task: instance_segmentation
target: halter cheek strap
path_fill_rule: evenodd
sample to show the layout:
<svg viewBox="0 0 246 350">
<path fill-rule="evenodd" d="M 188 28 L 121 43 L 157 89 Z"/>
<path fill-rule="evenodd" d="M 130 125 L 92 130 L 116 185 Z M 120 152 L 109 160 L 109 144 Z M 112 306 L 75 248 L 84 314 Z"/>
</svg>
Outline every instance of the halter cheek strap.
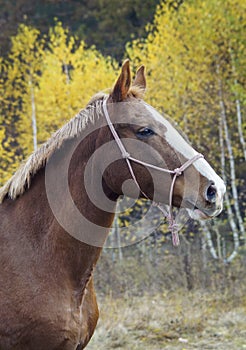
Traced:
<svg viewBox="0 0 246 350">
<path fill-rule="evenodd" d="M 198 153 L 193 157 L 189 159 L 182 165 L 180 167 L 173 170 L 166 169 L 144 162 L 133 157 L 127 152 L 125 147 L 122 142 L 111 121 L 107 108 L 107 99 L 104 99 L 102 106 L 105 117 L 110 130 L 121 152 L 123 158 L 126 160 L 130 174 L 135 183 L 139 190 L 146 199 L 149 199 L 145 192 L 141 189 L 139 184 L 137 180 L 132 167 L 131 162 L 132 161 L 139 164 L 156 170 L 174 175 L 171 184 L 169 194 L 169 209 L 167 213 L 166 209 L 159 203 L 153 202 L 153 204 L 159 208 L 168 221 L 168 226 L 172 234 L 172 241 L 174 246 L 179 246 L 178 226 L 175 221 L 173 213 L 172 201 L 175 182 L 178 176 L 182 175 L 183 172 L 197 160 L 204 157 L 202 154 Z"/>
</svg>

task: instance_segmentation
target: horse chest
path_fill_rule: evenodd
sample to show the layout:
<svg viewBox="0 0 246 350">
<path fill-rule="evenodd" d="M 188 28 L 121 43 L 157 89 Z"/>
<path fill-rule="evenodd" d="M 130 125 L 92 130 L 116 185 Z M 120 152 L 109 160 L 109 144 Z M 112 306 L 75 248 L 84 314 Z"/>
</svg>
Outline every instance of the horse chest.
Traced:
<svg viewBox="0 0 246 350">
<path fill-rule="evenodd" d="M 67 301 L 57 300 L 56 302 L 53 300 L 46 303 L 40 304 L 42 301 L 37 299 L 35 302 L 35 310 L 33 305 L 31 308 L 36 312 L 28 313 L 25 318 L 17 319 L 14 316 L 9 318 L 11 333 L 8 333 L 7 328 L 7 324 L 1 326 L 0 328 L 5 327 L 0 333 L 0 348 L 7 350 L 34 350 L 68 350 L 83 349 L 88 335 L 87 333 L 86 318 L 83 318 L 83 304 L 77 307 L 72 303 L 68 303 Z"/>
<path fill-rule="evenodd" d="M 86 346 L 92 335 L 94 331 L 96 324 L 98 316 L 96 313 L 97 311 L 97 305 L 95 306 L 95 297 L 91 295 L 87 287 L 84 291 L 80 304 L 76 299 L 72 301 L 74 302 L 60 304 L 57 306 L 58 310 L 63 310 L 60 323 L 57 320 L 57 314 L 52 323 L 54 326 L 54 331 L 60 339 L 61 345 L 55 346 L 54 349 L 69 350 L 82 350 Z M 49 347 L 50 350 L 54 348 Z"/>
<path fill-rule="evenodd" d="M 73 350 L 77 349 L 79 344 L 82 346 L 78 349 L 83 349 L 84 340 L 87 336 L 87 322 L 86 315 L 83 314 L 83 299 L 79 306 L 75 299 L 68 303 L 66 300 L 62 302 L 58 300 L 54 310 L 53 315 L 49 318 L 51 318 L 47 324 L 49 334 L 48 338 L 50 337 L 47 345 L 41 347 L 40 350 L 52 349 L 63 350 Z M 35 349 L 39 349 L 36 346 L 35 344 Z"/>
</svg>

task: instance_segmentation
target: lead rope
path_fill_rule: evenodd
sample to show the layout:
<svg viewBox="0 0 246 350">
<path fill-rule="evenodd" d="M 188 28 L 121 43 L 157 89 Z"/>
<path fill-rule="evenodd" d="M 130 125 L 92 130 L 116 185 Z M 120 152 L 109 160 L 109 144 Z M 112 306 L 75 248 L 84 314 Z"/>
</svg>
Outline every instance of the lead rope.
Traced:
<svg viewBox="0 0 246 350">
<path fill-rule="evenodd" d="M 182 166 L 173 170 L 166 169 L 158 167 L 154 165 L 144 162 L 132 157 L 126 150 L 121 140 L 112 123 L 108 112 L 106 102 L 107 104 L 107 99 L 104 99 L 102 104 L 103 110 L 107 123 L 114 138 L 122 154 L 122 158 L 126 160 L 131 176 L 140 192 L 142 193 L 145 198 L 149 200 L 148 196 L 142 190 L 137 180 L 131 165 L 131 161 L 132 161 L 150 168 L 164 172 L 174 174 L 170 188 L 169 197 L 169 208 L 168 213 L 166 210 L 161 204 L 154 201 L 152 201 L 154 205 L 158 207 L 159 209 L 167 219 L 168 223 L 168 227 L 172 235 L 172 242 L 174 246 L 178 246 L 180 242 L 178 232 L 178 225 L 175 221 L 173 213 L 172 198 L 173 200 L 173 192 L 176 179 L 179 176 L 191 165 L 197 160 L 204 157 L 202 154 L 198 153 L 193 157 L 185 162 Z"/>
</svg>

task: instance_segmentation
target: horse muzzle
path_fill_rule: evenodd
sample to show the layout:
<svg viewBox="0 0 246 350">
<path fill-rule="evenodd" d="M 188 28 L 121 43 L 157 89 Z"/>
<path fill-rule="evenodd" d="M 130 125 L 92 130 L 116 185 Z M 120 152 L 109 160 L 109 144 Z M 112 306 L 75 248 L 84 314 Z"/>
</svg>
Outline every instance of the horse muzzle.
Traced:
<svg viewBox="0 0 246 350">
<path fill-rule="evenodd" d="M 193 205 L 193 209 L 188 209 L 189 214 L 192 219 L 199 220 L 207 220 L 217 216 L 222 212 L 223 208 L 223 197 L 226 189 L 225 186 L 221 187 L 222 188 L 217 188 L 213 182 L 210 182 L 206 188 L 202 197 L 203 198 L 199 200 Z"/>
<path fill-rule="evenodd" d="M 196 207 L 195 208 L 194 210 L 188 209 L 189 214 L 192 219 L 197 220 L 208 220 L 213 218 L 217 216 L 222 212 L 223 206 L 220 206 L 220 207 L 213 211 L 202 210 Z"/>
</svg>

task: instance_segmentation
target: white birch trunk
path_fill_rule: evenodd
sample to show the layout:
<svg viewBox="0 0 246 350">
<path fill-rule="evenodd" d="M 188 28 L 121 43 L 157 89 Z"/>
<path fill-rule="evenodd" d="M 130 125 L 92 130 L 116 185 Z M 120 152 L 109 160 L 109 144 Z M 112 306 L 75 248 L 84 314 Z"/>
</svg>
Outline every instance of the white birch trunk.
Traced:
<svg viewBox="0 0 246 350">
<path fill-rule="evenodd" d="M 244 158 L 246 162 L 246 144 L 244 138 L 242 126 L 242 121 L 241 108 L 239 99 L 236 99 L 236 104 L 237 116 L 238 130 L 240 142 L 242 146 L 243 150 Z"/>
<path fill-rule="evenodd" d="M 70 83 L 70 79 L 69 74 L 68 65 L 64 62 L 63 61 L 64 70 L 66 77 L 66 83 L 69 84 Z"/>
<path fill-rule="evenodd" d="M 242 118 L 240 101 L 237 92 L 234 92 L 234 93 L 236 100 L 237 121 L 237 122 L 239 138 L 243 151 L 245 161 L 246 159 L 246 144 L 243 133 L 242 122 Z M 238 86 L 238 82 L 236 76 L 237 71 L 236 73 L 235 61 L 233 51 L 230 46 L 229 51 L 230 55 L 232 64 L 232 70 L 234 74 L 235 78 L 234 79 L 234 83 L 236 87 Z"/>
<path fill-rule="evenodd" d="M 233 251 L 227 259 L 226 259 L 228 262 L 232 260 L 237 254 L 239 247 L 239 240 L 238 231 L 234 218 L 228 194 L 226 192 L 225 197 L 225 202 L 227 209 L 228 219 L 230 226 L 232 230 L 234 246 L 234 250 Z M 233 258 L 232 257 L 233 255 Z"/>
<path fill-rule="evenodd" d="M 118 211 L 117 209 L 116 212 L 114 219 L 114 234 L 116 239 L 115 239 L 117 243 L 118 253 L 119 260 L 121 261 L 123 260 L 123 256 L 121 242 L 120 230 L 118 218 L 118 212 L 122 212 L 123 210 L 122 206 L 121 205 L 120 200 L 117 204 Z"/>
<path fill-rule="evenodd" d="M 225 258 L 225 257 L 222 256 L 221 241 L 221 235 L 219 231 L 219 229 L 217 225 L 215 225 L 214 228 L 214 232 L 216 233 L 217 243 L 217 252 L 219 253 L 217 253 L 219 260 L 221 260 Z"/>
<path fill-rule="evenodd" d="M 218 256 L 216 251 L 214 247 L 211 235 L 211 233 L 205 221 L 200 221 L 200 223 L 206 238 L 206 243 L 209 249 L 211 255 L 214 259 L 218 259 Z"/>
<path fill-rule="evenodd" d="M 31 107 L 31 116 L 32 124 L 33 142 L 33 146 L 35 152 L 37 149 L 37 128 L 36 113 L 35 98 L 33 86 L 31 77 L 30 76 L 29 83 L 30 89 Z"/>
<path fill-rule="evenodd" d="M 111 253 L 111 256 L 112 262 L 115 262 L 115 257 L 114 240 L 114 236 L 113 238 L 114 234 L 113 230 L 112 228 L 107 238 L 107 245 L 106 243 L 103 247 L 103 250 L 106 254 L 106 250 L 109 249 L 110 249 Z"/>
<path fill-rule="evenodd" d="M 223 127 L 225 137 L 225 141 L 227 148 L 229 157 L 230 169 L 230 175 L 232 192 L 234 204 L 233 204 L 240 231 L 242 238 L 246 239 L 244 226 L 242 218 L 240 211 L 239 204 L 237 188 L 236 183 L 235 166 L 235 162 L 232 148 L 231 141 L 228 128 L 225 107 L 223 99 L 222 87 L 222 83 L 219 74 L 219 67 L 217 67 L 218 69 L 218 86 L 219 100 L 221 113 L 221 120 Z"/>
<path fill-rule="evenodd" d="M 204 233 L 202 233 L 201 236 L 201 242 L 202 260 L 202 274 L 203 288 L 206 288 L 207 284 L 207 278 L 208 280 L 207 271 L 207 249 L 206 238 Z"/>
<path fill-rule="evenodd" d="M 115 219 L 116 217 L 115 222 L 115 233 L 117 241 L 117 245 L 118 251 L 119 260 L 121 261 L 123 260 L 123 256 L 121 244 L 121 239 L 119 225 L 118 221 L 118 217 L 116 214 Z"/>
<path fill-rule="evenodd" d="M 234 244 L 234 249 L 233 251 L 228 258 L 224 257 L 227 262 L 234 260 L 232 259 L 237 255 L 238 247 L 239 249 L 239 244 L 238 229 L 234 219 L 234 217 L 231 206 L 228 193 L 227 191 L 225 194 L 225 202 L 227 210 L 228 221 L 230 225 L 232 231 Z M 219 142 L 220 146 L 221 164 L 221 171 L 222 177 L 225 183 L 227 182 L 226 174 L 225 169 L 225 152 L 224 148 L 223 129 L 223 122 L 222 118 L 220 118 L 219 131 Z"/>
</svg>

